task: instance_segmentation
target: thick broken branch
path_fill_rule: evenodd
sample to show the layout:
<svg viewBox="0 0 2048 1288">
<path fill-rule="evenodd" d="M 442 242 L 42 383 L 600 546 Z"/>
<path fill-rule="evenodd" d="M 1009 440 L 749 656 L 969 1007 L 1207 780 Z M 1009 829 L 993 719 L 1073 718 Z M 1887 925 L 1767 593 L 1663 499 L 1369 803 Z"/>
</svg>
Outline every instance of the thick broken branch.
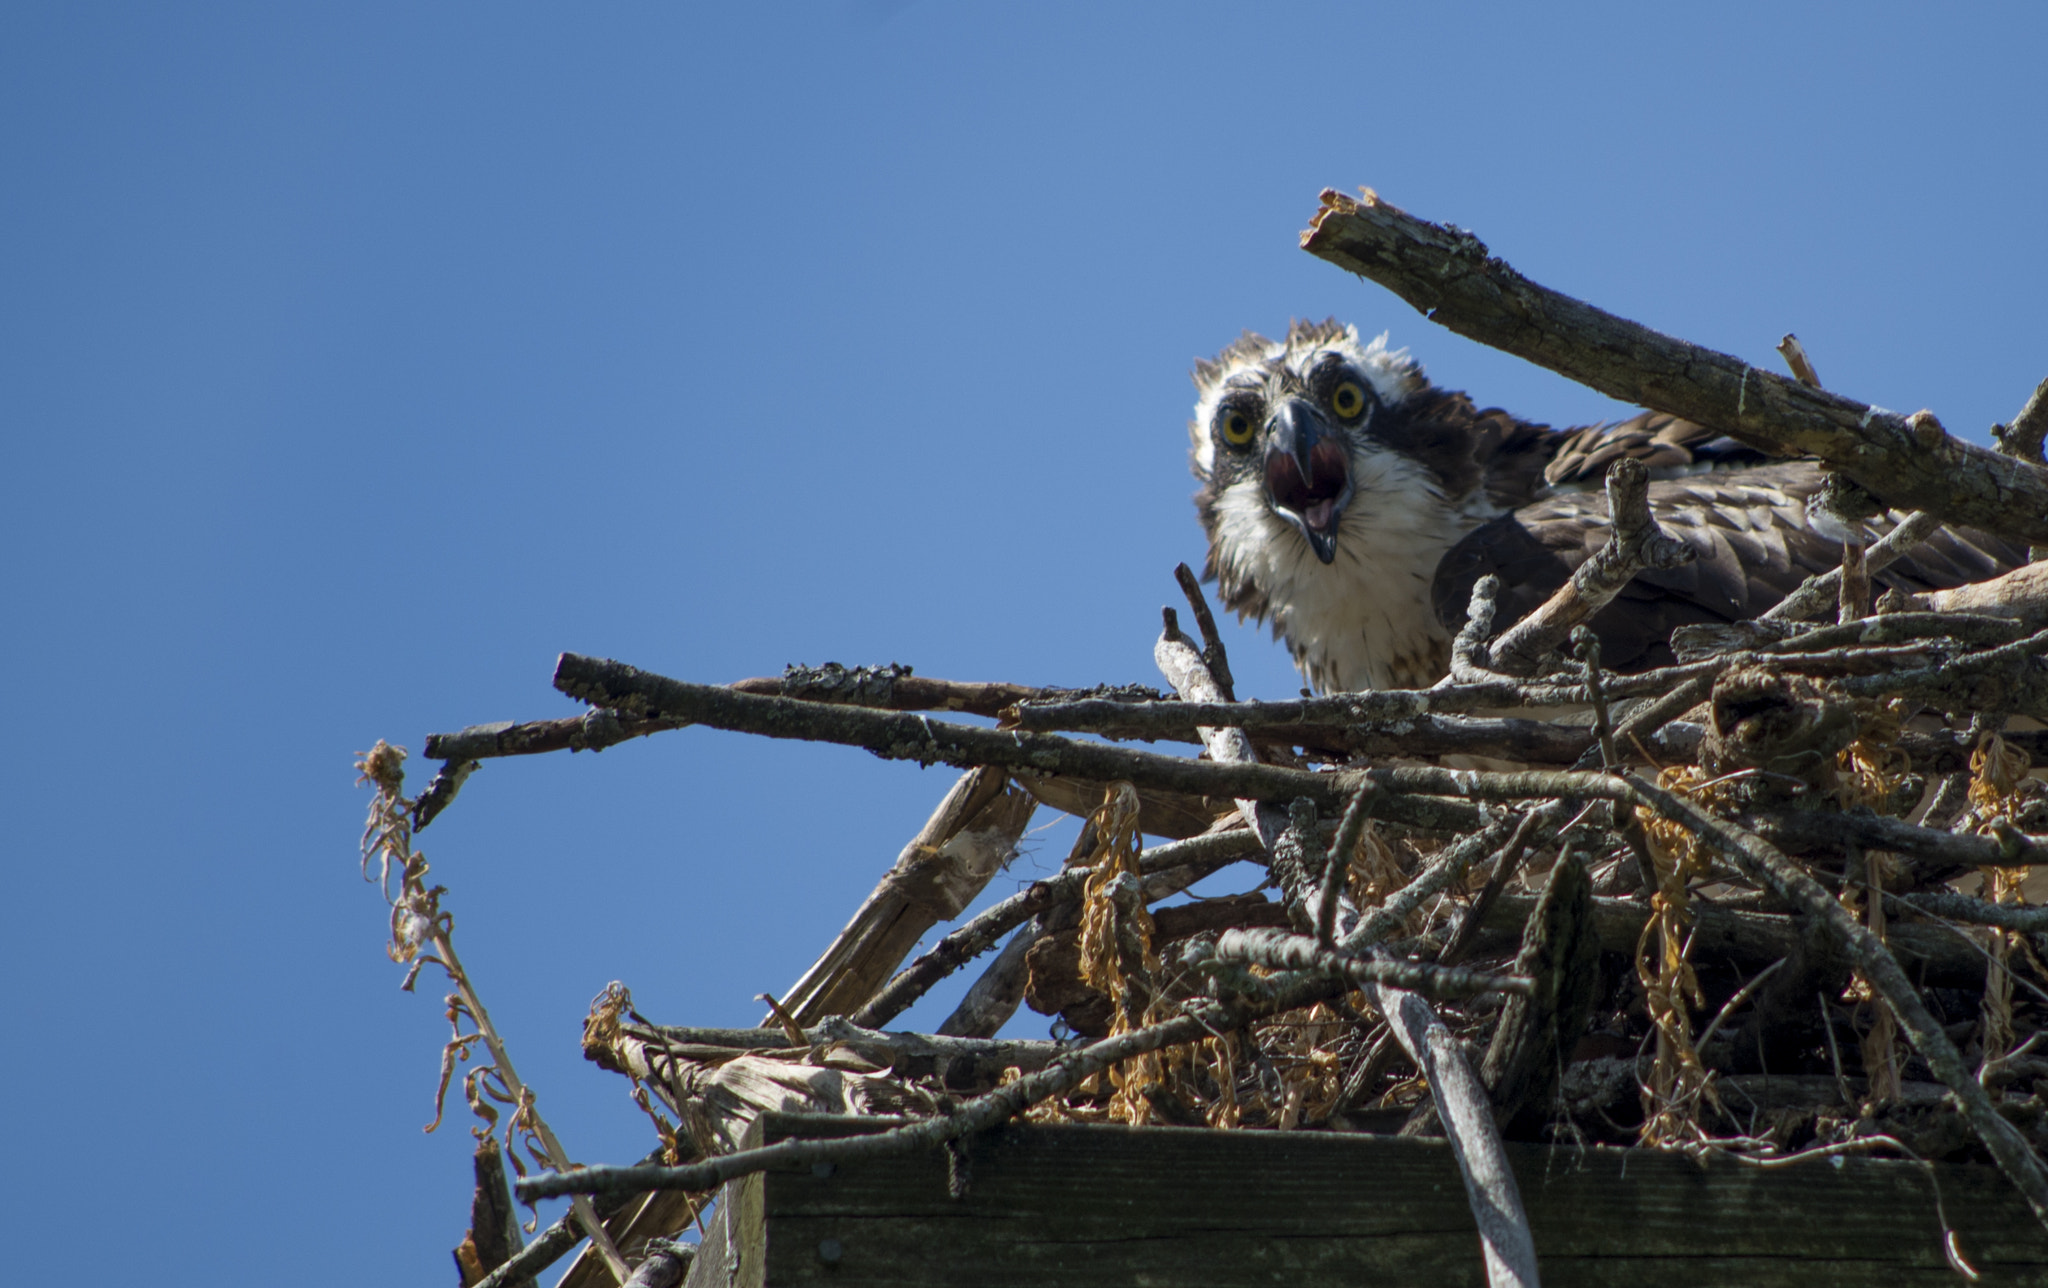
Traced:
<svg viewBox="0 0 2048 1288">
<path fill-rule="evenodd" d="M 454 1254 L 463 1285 L 474 1284 L 504 1264 L 522 1249 L 519 1222 L 505 1177 L 503 1156 L 494 1134 L 487 1133 L 480 1137 L 473 1157 L 475 1184 L 470 1227 Z M 531 1278 L 522 1281 L 531 1286 Z"/>
<path fill-rule="evenodd" d="M 956 1007 L 934 1030 L 938 1034 L 950 1036 L 994 1036 L 1013 1017 L 1029 990 L 1029 955 L 1041 935 L 1042 922 L 1035 917 L 1020 927 L 963 995 Z"/>
<path fill-rule="evenodd" d="M 1592 921 L 1593 894 L 1584 863 L 1569 852 L 1555 864 L 1527 924 L 1514 969 L 1532 980 L 1530 993 L 1508 999 L 1480 1069 L 1500 1121 L 1510 1123 L 1526 1104 L 1543 1105 L 1570 1052 L 1568 1047 L 1583 1030 L 1597 984 L 1600 945 Z"/>
<path fill-rule="evenodd" d="M 697 1254 L 696 1248 L 692 1245 L 660 1240 L 650 1242 L 646 1258 L 621 1288 L 674 1288 L 682 1282 Z"/>
<path fill-rule="evenodd" d="M 1742 360 L 1678 340 L 1533 283 L 1496 257 L 1470 232 L 1419 220 L 1367 193 L 1359 200 L 1328 189 L 1301 245 L 1313 254 L 1392 290 L 1433 320 L 1467 337 L 1531 360 L 1618 399 L 1706 424 L 1771 451 L 1815 455 L 1894 507 L 1921 510 L 2018 540 L 2048 544 L 2048 469 L 1949 437 L 1931 417 L 1912 427 L 1904 417 L 1751 366 Z"/>
</svg>

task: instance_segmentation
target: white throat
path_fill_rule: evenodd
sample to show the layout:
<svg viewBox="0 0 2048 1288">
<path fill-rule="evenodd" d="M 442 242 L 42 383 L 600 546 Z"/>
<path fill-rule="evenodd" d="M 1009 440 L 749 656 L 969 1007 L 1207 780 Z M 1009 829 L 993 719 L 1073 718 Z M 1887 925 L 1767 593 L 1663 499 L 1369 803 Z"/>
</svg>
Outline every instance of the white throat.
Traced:
<svg viewBox="0 0 2048 1288">
<path fill-rule="evenodd" d="M 1488 505 L 1482 491 L 1458 504 L 1442 496 L 1429 473 L 1410 459 L 1385 450 L 1365 448 L 1352 452 L 1354 495 L 1340 526 L 1334 562 L 1323 565 L 1299 532 L 1269 509 L 1257 479 L 1245 479 L 1225 490 L 1218 499 L 1215 543 L 1226 582 L 1245 580 L 1257 587 L 1272 613 L 1274 634 L 1285 637 L 1303 677 L 1318 693 L 1429 686 L 1447 671 L 1451 632 L 1438 623 L 1431 598 L 1437 566 L 1453 544 L 1500 511 Z"/>
</svg>

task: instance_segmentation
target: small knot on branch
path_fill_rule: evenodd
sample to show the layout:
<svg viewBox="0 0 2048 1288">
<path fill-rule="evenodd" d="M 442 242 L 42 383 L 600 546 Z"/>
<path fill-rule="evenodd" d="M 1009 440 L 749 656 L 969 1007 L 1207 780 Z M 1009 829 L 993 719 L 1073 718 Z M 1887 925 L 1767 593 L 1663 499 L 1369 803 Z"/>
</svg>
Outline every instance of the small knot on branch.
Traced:
<svg viewBox="0 0 2048 1288">
<path fill-rule="evenodd" d="M 1945 445 L 1948 436 L 1945 429 L 1931 410 L 1921 410 L 1906 418 L 1905 423 L 1921 448 L 1930 451 L 1938 450 Z"/>
<path fill-rule="evenodd" d="M 1858 483 L 1840 474 L 1831 472 L 1825 476 L 1820 490 L 1807 499 L 1806 508 L 1809 521 L 1817 532 L 1839 542 L 1860 539 L 1863 524 L 1885 511 L 1885 505 Z"/>
</svg>

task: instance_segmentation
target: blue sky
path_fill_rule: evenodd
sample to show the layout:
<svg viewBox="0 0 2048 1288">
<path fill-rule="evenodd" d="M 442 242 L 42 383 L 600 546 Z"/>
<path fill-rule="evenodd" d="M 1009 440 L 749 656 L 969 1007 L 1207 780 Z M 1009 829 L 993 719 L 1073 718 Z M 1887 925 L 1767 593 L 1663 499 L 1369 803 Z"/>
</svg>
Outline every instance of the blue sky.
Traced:
<svg viewBox="0 0 2048 1288">
<path fill-rule="evenodd" d="M 424 1136 L 443 1027 L 435 986 L 407 996 L 381 950 L 384 908 L 357 878 L 351 752 L 480 721 L 571 714 L 547 678 L 565 648 L 706 682 L 777 672 L 789 661 L 904 662 L 931 676 L 1044 683 L 1153 682 L 1149 651 L 1176 561 L 1201 558 L 1184 459 L 1189 366 L 1239 333 L 1334 314 L 1412 347 L 1439 382 L 1555 424 L 1623 410 L 1564 380 L 1437 330 L 1391 296 L 1295 249 L 1320 188 L 1368 185 L 1415 214 L 1466 226 L 1536 280 L 1761 365 L 1796 330 L 1831 388 L 1983 437 L 2048 373 L 2047 118 L 2037 73 L 2048 13 L 2035 6 L 1482 6 L 472 5 L 14 5 L 0 11 L 0 403 L 11 736 L 4 743 L 9 918 L 0 1077 L 17 1147 L 0 1189 L 4 1278 L 22 1283 L 143 1257 L 170 1284 L 271 1279 L 289 1257 L 305 1283 L 443 1283 L 467 1214 L 467 1124 Z M 551 1123 L 584 1160 L 635 1158 L 647 1136 L 618 1079 L 582 1062 L 576 1040 L 588 998 L 616 978 L 659 1020 L 747 1024 L 825 945 L 952 779 L 858 754 L 686 730 L 603 753 L 490 763 L 422 841 L 456 916 L 457 941 Z M 1233 635 L 1241 693 L 1284 697 L 1297 683 L 1280 650 L 1249 629 Z M 1064 844 L 1049 832 L 991 894 L 1058 863 Z"/>
</svg>

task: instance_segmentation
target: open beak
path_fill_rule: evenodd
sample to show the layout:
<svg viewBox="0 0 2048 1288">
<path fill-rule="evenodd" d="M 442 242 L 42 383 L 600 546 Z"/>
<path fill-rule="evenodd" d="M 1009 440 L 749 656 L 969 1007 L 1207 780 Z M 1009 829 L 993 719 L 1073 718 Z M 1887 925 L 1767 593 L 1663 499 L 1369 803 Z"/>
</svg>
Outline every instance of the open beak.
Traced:
<svg viewBox="0 0 2048 1288">
<path fill-rule="evenodd" d="M 1275 511 L 1297 527 L 1323 564 L 1333 563 L 1338 529 L 1353 492 L 1345 439 L 1332 431 L 1311 403 L 1293 397 L 1282 403 L 1270 420 L 1263 468 L 1266 494 Z"/>
</svg>

